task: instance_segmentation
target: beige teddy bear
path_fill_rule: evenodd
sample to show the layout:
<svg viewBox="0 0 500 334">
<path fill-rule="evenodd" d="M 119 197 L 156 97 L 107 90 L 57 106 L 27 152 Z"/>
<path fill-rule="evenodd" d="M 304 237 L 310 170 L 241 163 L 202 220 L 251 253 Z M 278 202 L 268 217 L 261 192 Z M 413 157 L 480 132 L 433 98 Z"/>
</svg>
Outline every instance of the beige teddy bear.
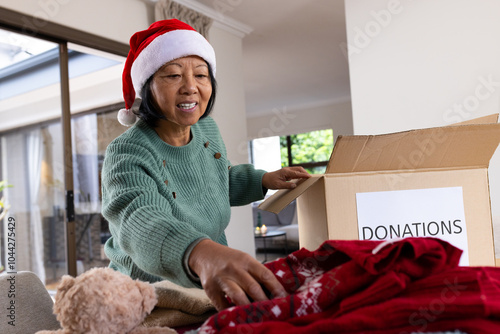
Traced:
<svg viewBox="0 0 500 334">
<path fill-rule="evenodd" d="M 40 331 L 35 334 L 47 334 L 51 333 L 66 334 L 100 333 L 111 334 L 172 334 L 177 332 L 173 329 L 162 327 L 145 327 L 140 324 L 152 310 L 157 302 L 157 298 L 154 287 L 150 284 L 137 280 L 133 280 L 129 277 L 110 268 L 94 268 L 80 275 L 75 278 L 67 275 L 63 276 L 55 296 L 54 311 L 63 329 L 56 331 Z"/>
</svg>

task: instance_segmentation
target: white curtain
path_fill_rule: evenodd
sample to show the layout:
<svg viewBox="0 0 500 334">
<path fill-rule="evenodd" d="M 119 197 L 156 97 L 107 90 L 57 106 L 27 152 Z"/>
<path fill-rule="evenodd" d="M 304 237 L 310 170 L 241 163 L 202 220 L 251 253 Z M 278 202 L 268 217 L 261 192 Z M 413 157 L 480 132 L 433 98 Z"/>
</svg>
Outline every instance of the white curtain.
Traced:
<svg viewBox="0 0 500 334">
<path fill-rule="evenodd" d="M 155 20 L 159 20 L 175 18 L 188 24 L 191 26 L 203 36 L 208 39 L 208 32 L 212 24 L 213 20 L 210 18 L 200 13 L 178 3 L 170 0 L 159 0 L 155 7 Z"/>
<path fill-rule="evenodd" d="M 30 254 L 31 270 L 39 277 L 42 282 L 45 282 L 44 251 L 43 239 L 42 220 L 39 204 L 39 194 L 41 179 L 41 171 L 43 152 L 43 139 L 39 128 L 26 133 L 26 142 L 28 185 L 28 193 L 30 212 Z"/>
<path fill-rule="evenodd" d="M 78 214 L 85 213 L 96 213 L 100 212 L 99 188 L 98 139 L 98 126 L 96 113 L 72 119 L 73 153 L 74 197 L 76 213 Z"/>
</svg>

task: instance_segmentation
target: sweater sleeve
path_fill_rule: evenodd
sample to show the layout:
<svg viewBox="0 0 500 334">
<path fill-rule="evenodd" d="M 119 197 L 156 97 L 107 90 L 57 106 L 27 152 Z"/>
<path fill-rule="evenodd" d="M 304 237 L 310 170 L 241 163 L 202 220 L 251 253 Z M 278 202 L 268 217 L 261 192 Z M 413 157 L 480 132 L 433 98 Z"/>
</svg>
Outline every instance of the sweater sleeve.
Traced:
<svg viewBox="0 0 500 334">
<path fill-rule="evenodd" d="M 257 169 L 256 170 L 252 164 L 241 164 L 240 165 L 232 166 L 229 172 L 229 184 L 230 202 L 231 206 L 239 206 L 248 204 L 255 201 L 263 199 L 267 190 L 264 189 L 262 185 L 262 178 L 266 171 Z"/>
<path fill-rule="evenodd" d="M 115 247 L 108 250 L 110 258 L 121 259 L 122 262 L 133 261 L 127 266 L 131 268 L 137 267 L 148 274 L 167 279 L 183 286 L 193 286 L 192 282 L 182 268 L 184 253 L 191 243 L 200 238 L 208 238 L 207 235 L 197 230 L 187 223 L 179 220 L 172 215 L 172 208 L 168 200 L 160 194 L 157 183 L 148 171 L 155 165 L 152 157 L 148 156 L 148 152 L 141 147 L 132 147 L 129 142 L 125 150 L 124 144 L 111 144 L 108 148 L 102 174 L 103 203 L 102 214 L 109 221 Z M 130 272 L 130 276 L 141 276 Z"/>
<path fill-rule="evenodd" d="M 262 178 L 266 171 L 264 170 L 255 169 L 252 164 L 240 164 L 236 165 L 230 165 L 229 174 L 229 190 L 230 206 L 239 206 L 246 205 L 252 202 L 263 199 L 267 190 L 262 187 Z M 224 142 L 217 125 L 211 117 L 208 117 L 200 122 L 208 133 L 209 132 L 214 141 L 217 143 L 224 153 L 224 156 L 227 156 L 227 151 Z"/>
</svg>

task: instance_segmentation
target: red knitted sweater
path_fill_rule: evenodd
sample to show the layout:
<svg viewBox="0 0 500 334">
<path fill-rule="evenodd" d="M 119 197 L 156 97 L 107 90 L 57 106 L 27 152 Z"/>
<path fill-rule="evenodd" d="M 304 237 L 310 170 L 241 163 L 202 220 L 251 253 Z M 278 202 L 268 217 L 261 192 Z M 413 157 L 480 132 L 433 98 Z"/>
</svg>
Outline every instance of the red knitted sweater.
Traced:
<svg viewBox="0 0 500 334">
<path fill-rule="evenodd" d="M 223 310 L 206 321 L 198 333 L 305 333 L 361 333 L 380 334 L 447 331 L 460 330 L 469 333 L 500 333 L 500 268 L 486 267 L 457 267 L 462 251 L 444 241 L 433 238 L 409 238 L 393 242 L 367 241 L 328 241 L 315 251 L 301 249 L 285 258 L 266 264 L 281 282 L 290 295 L 283 298 L 278 298 Z"/>
</svg>

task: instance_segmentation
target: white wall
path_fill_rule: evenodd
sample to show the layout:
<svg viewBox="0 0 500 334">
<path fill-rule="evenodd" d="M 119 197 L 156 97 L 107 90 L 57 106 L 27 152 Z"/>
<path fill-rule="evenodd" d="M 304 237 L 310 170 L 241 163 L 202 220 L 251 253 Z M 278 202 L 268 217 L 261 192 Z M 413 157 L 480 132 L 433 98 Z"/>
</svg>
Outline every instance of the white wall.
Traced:
<svg viewBox="0 0 500 334">
<path fill-rule="evenodd" d="M 419 1 L 403 0 L 346 0 L 346 13 L 354 129 L 355 134 L 390 132 L 414 128 L 444 125 L 492 113 L 498 112 L 500 79 L 500 44 L 492 42 L 497 39 L 500 26 L 497 15 L 500 10 L 500 2 L 493 0 L 423 0 Z M 489 81 L 496 82 L 492 84 L 483 83 Z"/>
<path fill-rule="evenodd" d="M 147 28 L 151 22 L 153 14 L 150 3 L 148 6 L 148 1 L 132 0 L 82 0 L 78 1 L 72 0 L 2 0 L 1 6 L 28 15 L 23 20 L 23 24 L 27 31 L 35 30 L 44 25 L 48 21 L 56 23 L 93 34 L 128 44 L 130 37 L 134 32 Z"/>
<path fill-rule="evenodd" d="M 373 134 L 444 125 L 499 112 L 500 82 L 500 45 L 498 41 L 500 2 L 495 0 L 345 0 L 354 133 L 359 134 Z M 489 173 L 492 210 L 493 216 L 500 216 L 500 152 L 497 152 L 490 163 Z"/>
<path fill-rule="evenodd" d="M 245 106 L 245 100 L 242 74 L 242 39 L 218 27 L 212 27 L 209 33 L 209 40 L 215 50 L 217 58 L 217 72 L 216 76 L 218 84 L 217 100 L 212 115 L 219 127 L 227 148 L 228 156 L 232 164 L 249 163 Z M 231 221 L 226 231 L 229 246 L 246 252 L 255 256 L 255 248 L 251 207 L 247 205 L 242 207 L 233 207 Z"/>
<path fill-rule="evenodd" d="M 247 123 L 248 135 L 249 139 L 276 136 L 281 136 L 308 132 L 317 130 L 328 129 L 333 129 L 333 136 L 353 134 L 352 122 L 351 105 L 350 101 L 341 103 L 297 108 L 284 106 L 280 108 L 273 109 L 271 114 L 248 118 Z"/>
</svg>

